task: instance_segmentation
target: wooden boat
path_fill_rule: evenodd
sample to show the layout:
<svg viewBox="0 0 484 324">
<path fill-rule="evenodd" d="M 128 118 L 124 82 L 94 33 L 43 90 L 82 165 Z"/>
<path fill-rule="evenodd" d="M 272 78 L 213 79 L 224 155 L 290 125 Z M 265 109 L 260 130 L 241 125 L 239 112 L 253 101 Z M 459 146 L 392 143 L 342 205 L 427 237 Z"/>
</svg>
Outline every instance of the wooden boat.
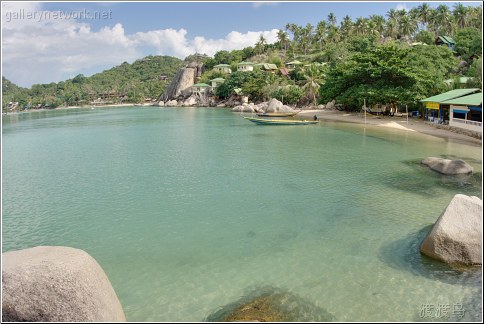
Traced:
<svg viewBox="0 0 484 324">
<path fill-rule="evenodd" d="M 257 124 L 262 125 L 303 125 L 316 124 L 320 122 L 317 120 L 299 120 L 277 119 L 267 119 L 263 118 L 243 117 L 246 119 Z"/>
<path fill-rule="evenodd" d="M 274 112 L 272 113 L 261 113 L 257 114 L 257 116 L 262 117 L 291 117 L 296 115 L 298 113 L 296 112 L 289 113 L 279 112 Z"/>
</svg>

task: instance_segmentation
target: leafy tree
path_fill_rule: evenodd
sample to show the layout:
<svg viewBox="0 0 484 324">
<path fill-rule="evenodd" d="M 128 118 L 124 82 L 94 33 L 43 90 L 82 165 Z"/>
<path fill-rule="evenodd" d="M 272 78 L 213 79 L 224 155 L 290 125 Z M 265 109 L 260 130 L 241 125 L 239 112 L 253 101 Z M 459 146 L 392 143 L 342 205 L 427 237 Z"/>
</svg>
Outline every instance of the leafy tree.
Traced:
<svg viewBox="0 0 484 324">
<path fill-rule="evenodd" d="M 270 94 L 271 97 L 277 99 L 285 104 L 296 104 L 301 100 L 304 95 L 303 91 L 300 86 L 292 85 L 284 85 L 286 86 L 281 86 L 279 87 Z"/>
<path fill-rule="evenodd" d="M 464 60 L 468 60 L 471 56 L 482 55 L 482 32 L 474 28 L 465 28 L 460 30 L 456 33 L 455 38 L 456 43 L 455 50 Z"/>
<path fill-rule="evenodd" d="M 320 92 L 321 96 L 324 101 L 336 100 L 353 110 L 359 109 L 365 97 L 370 103 L 386 104 L 399 102 L 413 106 L 417 105 L 418 101 L 432 93 L 436 84 L 442 84 L 442 74 L 431 74 L 436 70 L 418 67 L 424 62 L 414 62 L 416 56 L 411 54 L 413 49 L 398 46 L 390 43 L 373 48 L 364 53 L 356 53 L 350 60 L 339 63 L 328 73 L 327 80 Z M 420 55 L 426 55 L 423 50 Z M 433 46 L 438 52 L 437 46 Z"/>
<path fill-rule="evenodd" d="M 426 30 L 420 30 L 415 36 L 415 40 L 418 42 L 420 42 L 430 45 L 434 44 L 435 39 L 433 34 L 430 32 Z"/>
<path fill-rule="evenodd" d="M 467 76 L 472 77 L 472 80 L 469 81 L 468 84 L 469 87 L 473 87 L 482 89 L 482 57 L 479 57 L 479 58 L 473 61 L 467 73 Z"/>
</svg>

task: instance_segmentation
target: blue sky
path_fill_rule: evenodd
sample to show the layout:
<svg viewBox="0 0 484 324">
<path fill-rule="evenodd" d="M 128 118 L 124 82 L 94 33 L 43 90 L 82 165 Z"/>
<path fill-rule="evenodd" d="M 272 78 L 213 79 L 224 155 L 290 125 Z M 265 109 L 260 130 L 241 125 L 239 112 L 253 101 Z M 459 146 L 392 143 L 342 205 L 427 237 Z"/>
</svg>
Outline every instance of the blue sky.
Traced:
<svg viewBox="0 0 484 324">
<path fill-rule="evenodd" d="M 88 3 L 84 2 L 76 3 L 46 3 L 45 8 L 49 10 L 77 10 L 85 8 L 92 10 L 112 10 L 112 18 L 111 24 L 118 22 L 122 23 L 127 33 L 169 28 L 179 29 L 184 28 L 188 30 L 190 36 L 201 35 L 211 38 L 222 38 L 229 32 L 235 30 L 242 32 L 258 30 L 269 30 L 275 28 L 283 28 L 287 22 L 305 25 L 309 22 L 314 25 L 321 20 L 325 20 L 330 12 L 334 13 L 338 19 L 338 23 L 347 14 L 354 20 L 358 17 L 367 17 L 373 14 L 385 15 L 390 9 L 404 8 L 409 9 L 421 5 L 422 1 L 379 1 L 367 2 L 363 1 L 289 2 L 219 2 L 118 2 Z M 433 8 L 443 3 L 452 8 L 456 2 L 428 2 Z M 92 25 L 97 27 L 107 23 L 102 21 L 91 21 Z M 472 4 L 464 1 L 460 3 Z M 475 1 L 474 6 L 480 3 Z"/>
<path fill-rule="evenodd" d="M 148 55 L 170 55 L 182 58 L 194 52 L 202 52 L 211 55 L 222 49 L 231 50 L 254 45 L 261 33 L 270 41 L 275 41 L 276 32 L 288 23 L 295 23 L 299 25 L 316 24 L 321 20 L 325 20 L 330 12 L 335 14 L 339 23 L 346 14 L 354 19 L 375 14 L 385 15 L 390 9 L 410 9 L 419 5 L 423 2 L 398 1 L 394 2 L 380 1 L 368 2 L 356 1 L 352 2 L 276 2 L 270 3 L 240 2 L 36 2 L 19 3 L 2 2 L 2 75 L 22 86 L 29 87 L 35 83 L 48 83 L 68 79 L 80 73 L 90 75 L 126 61 L 130 62 Z M 104 19 L 72 19 L 80 12 L 104 14 Z M 21 12 L 50 14 L 41 20 L 22 16 Z M 443 3 L 451 8 L 458 2 L 428 2 L 433 8 Z M 466 5 L 480 6 L 480 2 L 462 2 Z M 55 15 L 62 11 L 62 20 Z"/>
</svg>

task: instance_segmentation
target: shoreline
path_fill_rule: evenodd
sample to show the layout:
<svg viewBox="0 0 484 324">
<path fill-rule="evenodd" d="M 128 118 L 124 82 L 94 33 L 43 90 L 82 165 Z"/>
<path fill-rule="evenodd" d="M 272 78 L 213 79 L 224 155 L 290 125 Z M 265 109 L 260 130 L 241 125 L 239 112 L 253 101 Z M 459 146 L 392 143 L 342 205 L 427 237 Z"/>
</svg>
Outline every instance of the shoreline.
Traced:
<svg viewBox="0 0 484 324">
<path fill-rule="evenodd" d="M 300 110 L 296 117 L 303 117 L 303 119 L 312 119 L 315 115 L 320 120 L 375 126 L 396 129 L 401 131 L 416 132 L 441 138 L 447 141 L 451 141 L 463 143 L 468 145 L 482 147 L 482 139 L 476 138 L 469 135 L 455 132 L 448 129 L 438 128 L 426 123 L 422 119 L 411 117 L 408 118 L 408 124 L 406 116 L 401 117 L 393 116 L 375 116 L 370 114 L 366 114 L 366 121 L 363 113 L 353 112 L 349 112 L 334 110 Z M 164 108 L 151 104 L 131 104 L 126 104 L 93 105 L 79 106 L 75 106 L 59 107 L 52 109 L 29 110 L 29 111 L 83 109 L 109 108 L 130 107 L 153 107 Z M 226 106 L 219 109 L 228 109 Z M 210 108 L 219 108 L 217 107 L 207 107 Z"/>
<path fill-rule="evenodd" d="M 408 124 L 406 116 L 401 117 L 379 116 L 377 117 L 366 113 L 366 125 L 382 127 L 386 127 L 408 132 L 416 132 L 445 139 L 447 141 L 452 141 L 464 143 L 468 145 L 482 147 L 482 139 L 476 138 L 469 135 L 454 132 L 448 129 L 438 128 L 426 123 L 422 119 L 411 117 L 408 118 Z M 347 112 L 331 110 L 301 110 L 296 116 L 311 118 L 316 115 L 319 120 L 341 122 L 360 124 L 365 126 L 365 117 L 363 113 L 353 112 Z"/>
</svg>

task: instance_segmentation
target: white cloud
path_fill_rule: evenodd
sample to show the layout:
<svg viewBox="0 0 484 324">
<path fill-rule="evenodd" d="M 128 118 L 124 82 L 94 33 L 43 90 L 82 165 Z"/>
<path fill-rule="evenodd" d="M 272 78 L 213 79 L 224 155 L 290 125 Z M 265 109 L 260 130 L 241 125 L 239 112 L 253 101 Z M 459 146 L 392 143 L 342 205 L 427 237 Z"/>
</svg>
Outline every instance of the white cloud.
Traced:
<svg viewBox="0 0 484 324">
<path fill-rule="evenodd" d="M 404 3 L 400 3 L 396 6 L 396 10 L 404 10 L 408 11 L 409 10 L 406 4 Z"/>
<path fill-rule="evenodd" d="M 248 46 L 253 46 L 258 40 L 261 34 L 262 34 L 269 44 L 277 41 L 277 34 L 278 30 L 274 29 L 270 31 L 263 31 L 242 33 L 235 31 L 230 32 L 224 39 L 207 39 L 202 36 L 197 36 L 192 39 L 186 39 L 187 32 L 184 28 L 177 31 L 172 29 L 152 31 L 136 33 L 132 38 L 136 44 L 150 45 L 154 47 L 158 55 L 170 55 L 182 58 L 187 56 L 196 52 L 212 55 L 221 50 L 228 50 L 241 49 Z"/>
<path fill-rule="evenodd" d="M 104 27 L 94 32 L 89 24 L 70 19 L 55 19 L 51 17 L 40 21 L 25 19 L 11 19 L 6 23 L 6 12 L 17 12 L 21 9 L 42 12 L 41 7 L 35 3 L 2 3 L 2 65 L 3 75 L 18 85 L 28 87 L 35 83 L 44 83 L 57 82 L 87 71 L 99 71 L 119 64 L 125 61 L 131 62 L 146 55 L 146 50 L 150 49 L 148 54 L 167 55 L 183 58 L 195 52 L 205 53 L 211 55 L 220 50 L 241 49 L 248 46 L 254 46 L 261 33 L 269 44 L 277 40 L 277 29 L 266 31 L 251 31 L 244 33 L 232 31 L 223 38 L 213 39 L 197 36 L 189 39 L 187 29 L 167 29 L 127 34 L 122 25 L 118 23 L 111 27 Z"/>
<path fill-rule="evenodd" d="M 252 5 L 253 8 L 259 8 L 263 6 L 275 6 L 279 4 L 279 3 L 275 1 L 270 1 L 272 2 L 254 2 Z"/>
</svg>

